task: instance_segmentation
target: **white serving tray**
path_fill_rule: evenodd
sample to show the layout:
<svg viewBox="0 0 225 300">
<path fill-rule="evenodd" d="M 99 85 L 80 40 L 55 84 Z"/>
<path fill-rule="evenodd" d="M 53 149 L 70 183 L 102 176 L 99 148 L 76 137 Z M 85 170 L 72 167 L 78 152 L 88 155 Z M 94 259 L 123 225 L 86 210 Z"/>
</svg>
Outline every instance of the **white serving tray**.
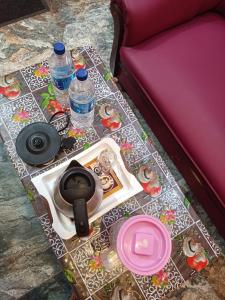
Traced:
<svg viewBox="0 0 225 300">
<path fill-rule="evenodd" d="M 135 177 L 135 176 L 128 172 L 121 157 L 119 145 L 111 138 L 103 138 L 103 139 L 86 150 L 55 167 L 31 179 L 32 183 L 34 184 L 40 195 L 45 197 L 49 204 L 53 220 L 52 226 L 59 236 L 64 239 L 69 239 L 76 234 L 74 222 L 57 210 L 52 200 L 55 184 L 57 179 L 66 169 L 72 160 L 77 160 L 80 164 L 84 165 L 96 158 L 102 150 L 109 149 L 115 153 L 117 158 L 116 162 L 113 166 L 113 169 L 121 183 L 123 187 L 119 190 L 110 195 L 104 199 L 95 214 L 89 218 L 89 223 L 93 222 L 113 208 L 122 203 L 129 198 L 142 191 L 142 187 Z"/>
</svg>

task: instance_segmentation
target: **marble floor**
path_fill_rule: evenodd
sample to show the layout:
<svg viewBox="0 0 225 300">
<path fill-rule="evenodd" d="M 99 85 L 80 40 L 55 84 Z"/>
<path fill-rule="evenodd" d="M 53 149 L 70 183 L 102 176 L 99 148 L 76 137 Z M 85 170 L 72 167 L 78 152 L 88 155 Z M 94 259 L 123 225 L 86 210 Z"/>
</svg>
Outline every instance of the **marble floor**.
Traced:
<svg viewBox="0 0 225 300">
<path fill-rule="evenodd" d="M 3 144 L 0 143 L 0 300 L 21 299 L 27 300 L 42 299 L 69 299 L 70 287 L 66 281 L 47 242 L 37 219 L 20 182 L 4 150 Z M 0 28 L 0 75 L 8 74 L 20 68 L 40 61 L 48 57 L 51 53 L 52 43 L 56 40 L 63 40 L 68 48 L 89 44 L 93 45 L 99 52 L 104 62 L 108 67 L 113 35 L 113 24 L 109 9 L 109 0 L 66 0 L 59 11 L 55 13 L 47 12 L 37 16 Z M 158 150 L 167 163 L 170 169 L 183 190 L 189 198 L 210 233 L 225 252 L 225 244 L 199 203 L 194 197 L 180 174 L 172 163 L 130 99 L 128 99 L 145 130 L 154 141 Z M 205 299 L 206 291 L 212 300 L 225 299 L 221 292 L 217 292 L 216 286 L 224 287 L 219 280 L 209 280 L 207 273 L 200 278 L 190 282 L 180 291 L 172 295 L 167 299 L 197 299 L 192 295 L 198 295 L 198 299 Z M 224 261 L 220 262 L 224 267 Z M 215 266 L 214 272 L 218 272 Z"/>
<path fill-rule="evenodd" d="M 68 48 L 72 48 L 84 45 L 93 45 L 100 53 L 104 61 L 108 64 L 110 55 L 113 33 L 113 25 L 111 16 L 109 10 L 109 0 L 64 0 L 61 9 L 56 13 L 47 12 L 18 22 L 4 27 L 0 28 L 0 74 L 7 74 L 21 68 L 42 60 L 51 54 L 52 47 L 52 43 L 57 40 L 63 40 Z"/>
</svg>

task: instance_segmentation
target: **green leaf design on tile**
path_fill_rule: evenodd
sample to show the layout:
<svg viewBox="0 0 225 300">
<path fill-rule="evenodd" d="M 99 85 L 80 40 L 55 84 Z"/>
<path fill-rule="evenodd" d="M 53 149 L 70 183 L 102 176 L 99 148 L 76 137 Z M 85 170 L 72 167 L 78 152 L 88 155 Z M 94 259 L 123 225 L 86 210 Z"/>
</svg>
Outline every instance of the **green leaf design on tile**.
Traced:
<svg viewBox="0 0 225 300">
<path fill-rule="evenodd" d="M 41 93 L 40 95 L 42 99 L 49 98 L 50 98 L 50 97 L 49 93 L 44 92 L 46 93 Z"/>
<path fill-rule="evenodd" d="M 69 282 L 71 283 L 75 283 L 76 282 L 75 277 L 72 271 L 68 269 L 65 269 L 64 272 L 64 274 Z"/>
<path fill-rule="evenodd" d="M 164 179 L 160 174 L 158 177 L 159 184 L 162 186 L 164 183 Z"/>
<path fill-rule="evenodd" d="M 105 71 L 103 75 L 103 78 L 107 81 L 111 79 L 112 79 L 113 76 L 112 75 L 110 71 L 106 70 Z"/>
<path fill-rule="evenodd" d="M 32 190 L 28 189 L 27 192 L 27 196 L 30 202 L 31 200 L 31 202 L 34 201 L 34 195 Z"/>
<path fill-rule="evenodd" d="M 211 256 L 210 255 L 208 249 L 204 249 L 205 255 L 209 262 L 210 263 L 211 262 L 213 257 Z"/>
<path fill-rule="evenodd" d="M 42 99 L 41 104 L 40 102 L 40 106 L 43 110 L 44 109 L 48 106 L 50 99 L 49 95 L 48 97 Z"/>
<path fill-rule="evenodd" d="M 188 209 L 190 205 L 190 202 L 188 198 L 186 196 L 184 199 L 184 206 Z"/>
<path fill-rule="evenodd" d="M 124 122 L 123 118 L 119 113 L 118 116 L 119 114 L 119 119 L 122 124 Z"/>
<path fill-rule="evenodd" d="M 16 89 L 21 90 L 23 89 L 23 87 L 22 83 L 18 82 L 16 83 L 12 86 L 12 87 Z"/>
<path fill-rule="evenodd" d="M 142 140 L 145 141 L 148 139 L 148 136 L 146 132 L 144 130 L 141 135 Z"/>
<path fill-rule="evenodd" d="M 124 218 L 129 218 L 130 217 L 130 213 L 127 211 L 125 211 L 124 216 Z"/>
<path fill-rule="evenodd" d="M 174 240 L 179 241 L 183 241 L 183 239 L 182 235 L 177 235 L 179 236 L 175 236 L 174 239 Z"/>
<path fill-rule="evenodd" d="M 48 91 L 50 95 L 55 96 L 54 88 L 51 82 L 48 86 Z"/>
<path fill-rule="evenodd" d="M 89 148 L 90 148 L 90 143 L 85 143 L 83 146 L 84 151 L 85 150 Z"/>
</svg>

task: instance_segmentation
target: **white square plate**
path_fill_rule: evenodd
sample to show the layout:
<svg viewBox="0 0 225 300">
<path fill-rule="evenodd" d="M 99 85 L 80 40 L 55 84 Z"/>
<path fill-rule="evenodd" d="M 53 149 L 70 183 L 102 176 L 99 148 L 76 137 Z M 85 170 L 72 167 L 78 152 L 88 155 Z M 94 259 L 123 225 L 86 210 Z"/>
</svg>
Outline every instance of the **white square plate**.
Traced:
<svg viewBox="0 0 225 300">
<path fill-rule="evenodd" d="M 80 164 L 85 165 L 97 157 L 103 149 L 108 149 L 112 151 L 116 154 L 117 159 L 113 167 L 113 169 L 122 185 L 121 189 L 103 199 L 101 204 L 95 214 L 89 218 L 89 224 L 106 213 L 110 210 L 143 190 L 142 187 L 135 177 L 135 176 L 128 172 L 121 157 L 119 145 L 111 138 L 103 138 L 103 139 L 86 150 L 57 166 L 31 179 L 40 195 L 44 196 L 48 202 L 53 219 L 53 227 L 60 237 L 67 240 L 76 234 L 74 222 L 57 210 L 52 200 L 55 184 L 57 179 L 66 169 L 72 160 L 77 160 Z"/>
</svg>

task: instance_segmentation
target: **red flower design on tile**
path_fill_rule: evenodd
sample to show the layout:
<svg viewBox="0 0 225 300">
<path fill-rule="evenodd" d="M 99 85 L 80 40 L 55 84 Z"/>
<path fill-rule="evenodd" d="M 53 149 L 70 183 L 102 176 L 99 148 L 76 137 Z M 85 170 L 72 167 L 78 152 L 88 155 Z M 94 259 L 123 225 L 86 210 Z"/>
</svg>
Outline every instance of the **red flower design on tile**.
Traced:
<svg viewBox="0 0 225 300">
<path fill-rule="evenodd" d="M 160 287 L 162 288 L 168 285 L 168 272 L 167 272 L 163 270 L 160 271 L 156 274 L 152 276 L 151 281 L 152 285 L 156 287 Z"/>
<path fill-rule="evenodd" d="M 36 77 L 39 77 L 44 78 L 48 76 L 49 74 L 49 68 L 48 68 L 42 64 L 38 64 L 37 68 L 33 71 L 35 72 L 33 72 Z"/>
<path fill-rule="evenodd" d="M 69 129 L 67 133 L 68 136 L 71 137 L 78 138 L 76 139 L 82 138 L 84 137 L 86 133 L 85 130 L 77 128 L 72 127 L 72 128 Z"/>
<path fill-rule="evenodd" d="M 29 112 L 26 111 L 22 109 L 21 110 L 17 112 L 12 116 L 12 120 L 15 122 L 23 123 L 27 123 L 30 119 L 29 118 Z"/>
<path fill-rule="evenodd" d="M 165 210 L 161 212 L 160 217 L 160 221 L 165 224 L 171 225 L 175 223 L 175 210 L 169 209 L 171 210 Z"/>
</svg>

